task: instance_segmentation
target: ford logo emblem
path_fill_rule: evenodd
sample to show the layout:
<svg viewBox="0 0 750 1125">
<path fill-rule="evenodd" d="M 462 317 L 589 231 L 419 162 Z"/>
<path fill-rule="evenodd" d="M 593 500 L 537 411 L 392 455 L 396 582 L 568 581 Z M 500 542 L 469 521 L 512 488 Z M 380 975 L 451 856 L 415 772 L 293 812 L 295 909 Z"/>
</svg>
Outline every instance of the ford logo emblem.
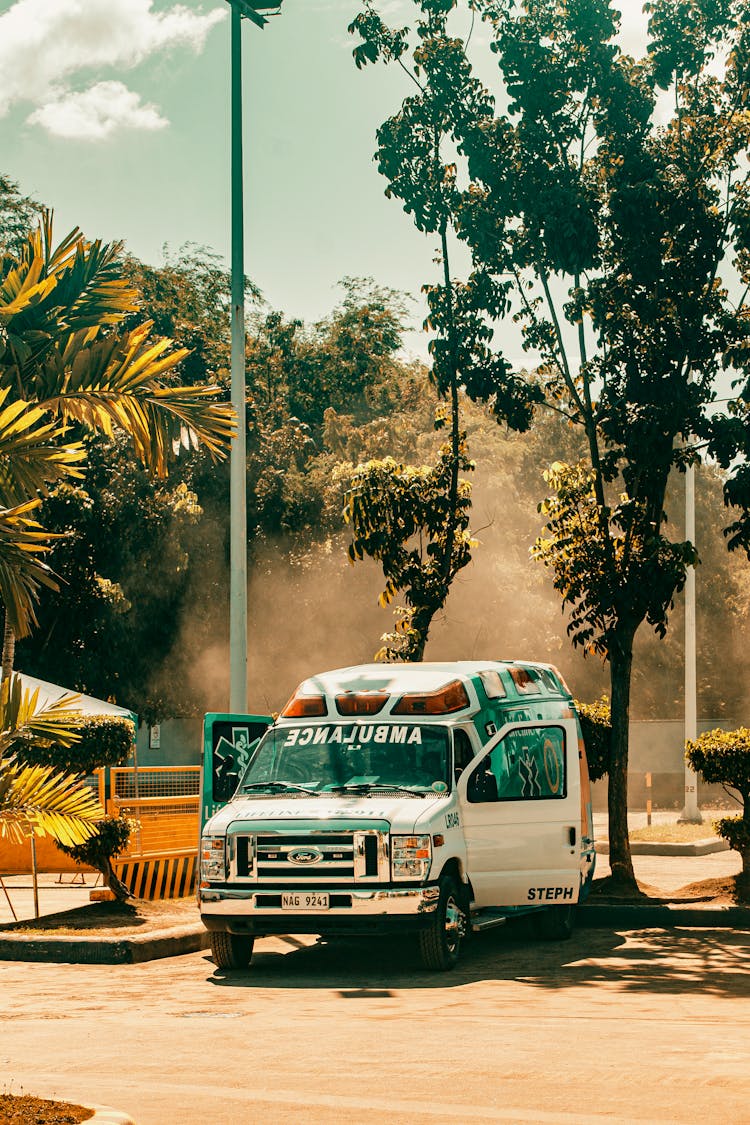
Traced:
<svg viewBox="0 0 750 1125">
<path fill-rule="evenodd" d="M 288 851 L 287 859 L 290 863 L 298 865 L 308 865 L 320 862 L 323 858 L 323 853 L 319 848 L 313 847 L 308 848 L 299 848 Z"/>
</svg>

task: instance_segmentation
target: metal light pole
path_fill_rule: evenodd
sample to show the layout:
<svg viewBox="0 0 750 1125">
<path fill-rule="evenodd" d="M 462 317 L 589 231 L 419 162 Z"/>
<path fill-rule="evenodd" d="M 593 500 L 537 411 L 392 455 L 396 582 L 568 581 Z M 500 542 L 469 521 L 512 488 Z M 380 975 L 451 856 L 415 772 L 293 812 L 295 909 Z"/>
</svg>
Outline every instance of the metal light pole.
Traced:
<svg viewBox="0 0 750 1125">
<path fill-rule="evenodd" d="M 279 13 L 282 0 L 265 4 L 257 0 L 228 0 L 231 8 L 231 400 L 237 419 L 237 433 L 232 442 L 230 461 L 230 711 L 235 714 L 247 713 L 247 543 L 246 450 L 245 412 L 246 396 L 245 373 L 243 161 L 242 142 L 242 83 L 241 20 L 246 18 L 262 29 L 266 25 L 267 15 Z"/>
<path fill-rule="evenodd" d="M 696 633 L 696 583 L 695 566 L 690 566 L 687 571 L 685 590 L 685 697 L 684 736 L 686 741 L 697 739 L 697 656 Z M 697 777 L 686 762 L 684 783 L 685 805 L 677 821 L 684 823 L 702 823 L 702 816 L 698 806 Z M 695 545 L 695 466 L 691 464 L 686 468 L 685 491 L 685 539 Z"/>
</svg>

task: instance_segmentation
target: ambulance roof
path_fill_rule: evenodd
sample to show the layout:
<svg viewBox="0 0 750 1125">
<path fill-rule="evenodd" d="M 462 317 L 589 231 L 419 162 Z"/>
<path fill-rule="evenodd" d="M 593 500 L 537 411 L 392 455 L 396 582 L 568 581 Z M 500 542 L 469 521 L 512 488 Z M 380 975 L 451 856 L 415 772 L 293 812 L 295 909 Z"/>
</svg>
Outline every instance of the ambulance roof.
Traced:
<svg viewBox="0 0 750 1125">
<path fill-rule="evenodd" d="M 433 662 L 390 664 L 372 663 L 333 670 L 310 677 L 300 687 L 300 691 L 324 695 L 330 697 L 341 692 L 367 692 L 376 691 L 402 694 L 406 692 L 435 692 L 450 683 L 459 680 L 466 682 L 487 673 L 520 668 L 542 670 L 553 675 L 568 695 L 564 682 L 553 666 L 530 661 L 465 660 L 453 662 Z"/>
</svg>

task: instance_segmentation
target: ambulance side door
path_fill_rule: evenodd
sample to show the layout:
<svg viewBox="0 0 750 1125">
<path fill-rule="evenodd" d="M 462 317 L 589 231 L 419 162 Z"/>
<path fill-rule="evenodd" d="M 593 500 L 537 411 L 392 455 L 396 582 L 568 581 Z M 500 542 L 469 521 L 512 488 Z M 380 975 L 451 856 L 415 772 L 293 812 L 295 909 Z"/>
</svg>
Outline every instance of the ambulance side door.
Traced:
<svg viewBox="0 0 750 1125">
<path fill-rule="evenodd" d="M 577 730 L 574 718 L 507 723 L 494 735 L 457 781 L 460 815 L 466 843 L 468 871 L 477 907 L 563 904 L 578 901 L 580 885 L 580 850 L 581 802 Z"/>
</svg>

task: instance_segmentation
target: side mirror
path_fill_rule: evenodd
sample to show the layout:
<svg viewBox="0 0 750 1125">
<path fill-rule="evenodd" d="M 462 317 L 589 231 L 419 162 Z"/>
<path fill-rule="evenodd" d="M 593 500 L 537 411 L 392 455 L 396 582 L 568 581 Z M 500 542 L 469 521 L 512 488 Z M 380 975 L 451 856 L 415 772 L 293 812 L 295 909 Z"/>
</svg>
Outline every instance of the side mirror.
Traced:
<svg viewBox="0 0 750 1125">
<path fill-rule="evenodd" d="M 496 802 L 498 798 L 498 790 L 496 778 L 492 772 L 481 767 L 470 776 L 467 788 L 467 798 L 470 803 L 483 803 Z"/>
<path fill-rule="evenodd" d="M 481 778 L 482 775 L 480 771 L 475 771 L 469 779 L 467 789 L 467 798 L 470 803 L 478 803 L 483 801 Z"/>
</svg>

